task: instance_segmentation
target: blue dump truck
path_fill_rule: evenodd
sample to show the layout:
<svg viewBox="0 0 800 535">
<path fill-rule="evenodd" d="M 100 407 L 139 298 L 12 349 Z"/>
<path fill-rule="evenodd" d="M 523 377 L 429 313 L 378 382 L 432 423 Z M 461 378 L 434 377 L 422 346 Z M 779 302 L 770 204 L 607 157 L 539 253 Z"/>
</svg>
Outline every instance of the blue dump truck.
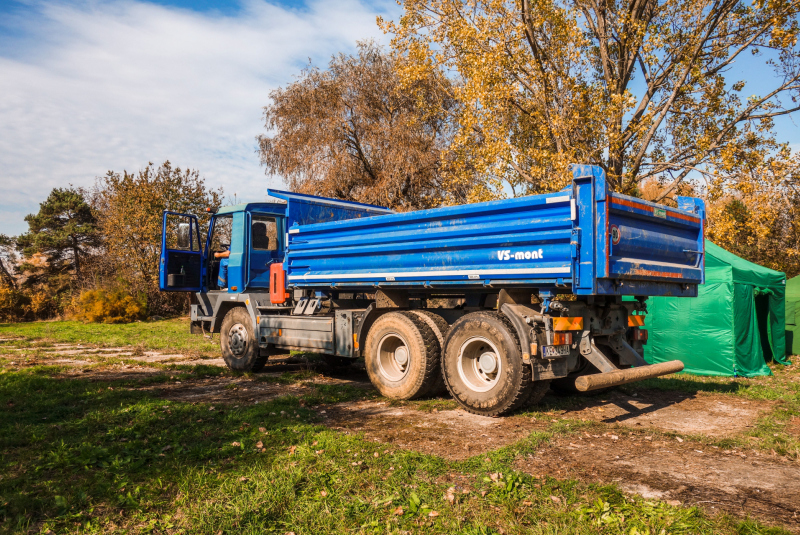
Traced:
<svg viewBox="0 0 800 535">
<path fill-rule="evenodd" d="M 159 286 L 164 291 L 192 292 L 191 333 L 219 333 L 223 359 L 232 370 L 259 371 L 271 355 L 294 350 L 322 353 L 330 364 L 344 366 L 362 356 L 371 381 L 385 397 L 407 399 L 448 392 L 469 412 L 496 416 L 540 400 L 547 390 L 588 391 L 681 371 L 680 361 L 647 366 L 641 355 L 648 334 L 644 328 L 647 296 L 695 296 L 704 279 L 704 204 L 699 198 L 679 197 L 677 209 L 610 192 L 601 167 L 573 166 L 573 184 L 559 192 L 490 202 L 400 213 L 376 206 L 274 190 L 268 195 L 283 201 L 241 204 L 215 210 L 204 238 L 195 215 L 164 212 Z"/>
</svg>

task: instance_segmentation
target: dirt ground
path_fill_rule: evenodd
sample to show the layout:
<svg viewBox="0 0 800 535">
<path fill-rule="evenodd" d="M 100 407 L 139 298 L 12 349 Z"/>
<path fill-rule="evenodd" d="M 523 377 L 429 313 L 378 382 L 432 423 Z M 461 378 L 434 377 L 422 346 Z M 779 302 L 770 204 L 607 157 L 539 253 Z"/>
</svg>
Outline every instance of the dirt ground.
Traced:
<svg viewBox="0 0 800 535">
<path fill-rule="evenodd" d="M 797 463 L 755 452 L 735 451 L 701 446 L 691 441 L 663 440 L 647 440 L 638 435 L 592 434 L 584 433 L 584 436 L 561 437 L 516 463 L 517 469 L 536 475 L 548 475 L 561 478 L 570 477 L 590 482 L 615 483 L 625 491 L 674 503 L 699 506 L 711 512 L 726 511 L 735 515 L 757 517 L 770 524 L 779 524 L 794 531 L 800 531 L 800 467 Z"/>
<path fill-rule="evenodd" d="M 321 415 L 329 427 L 363 434 L 369 439 L 451 459 L 461 459 L 485 453 L 513 443 L 559 419 L 574 418 L 609 423 L 609 431 L 597 433 L 578 432 L 549 441 L 533 455 L 518 460 L 517 469 L 536 476 L 569 477 L 589 482 L 614 483 L 627 492 L 676 504 L 697 505 L 713 513 L 722 511 L 741 516 L 750 515 L 772 524 L 780 524 L 794 531 L 800 531 L 800 463 L 752 451 L 728 450 L 707 446 L 689 438 L 665 437 L 658 433 L 646 434 L 650 430 L 722 437 L 751 428 L 760 414 L 771 407 L 772 403 L 748 401 L 717 395 L 695 396 L 669 392 L 641 391 L 634 399 L 616 391 L 599 400 L 587 398 L 583 407 L 537 419 L 520 416 L 497 418 L 480 417 L 461 410 L 424 412 L 405 406 L 393 406 L 386 402 L 364 402 L 326 407 Z"/>
<path fill-rule="evenodd" d="M 513 443 L 537 429 L 541 430 L 557 419 L 576 419 L 614 424 L 635 429 L 657 429 L 662 431 L 722 437 L 737 433 L 752 427 L 759 416 L 773 406 L 770 402 L 745 401 L 720 395 L 689 395 L 675 392 L 641 391 L 635 398 L 619 392 L 613 392 L 601 399 L 585 398 L 579 407 L 571 410 L 560 411 L 540 420 L 514 415 L 498 418 L 477 416 L 458 409 L 432 412 L 422 412 L 410 407 L 391 405 L 387 402 L 364 402 L 327 407 L 324 415 L 328 426 L 364 433 L 369 437 L 410 449 L 438 455 L 450 459 L 461 459 L 487 452 Z"/>
<path fill-rule="evenodd" d="M 563 419 L 590 421 L 604 424 L 598 432 L 575 431 L 565 433 L 542 445 L 534 454 L 518 459 L 516 468 L 537 476 L 570 477 L 589 482 L 614 483 L 627 492 L 687 505 L 697 505 L 713 513 L 721 511 L 750 516 L 800 532 L 800 463 L 753 451 L 728 450 L 702 445 L 701 436 L 724 437 L 748 431 L 762 414 L 774 408 L 774 403 L 715 394 L 640 390 L 631 396 L 615 390 L 603 397 L 578 398 L 569 410 L 554 410 L 534 418 L 518 414 L 498 419 L 477 416 L 458 409 L 423 411 L 414 404 L 398 404 L 385 401 L 368 401 L 317 407 L 321 421 L 330 428 L 350 433 L 363 433 L 367 439 L 454 460 L 479 455 L 512 444 Z M 318 372 L 314 379 L 300 384 L 279 384 L 241 377 L 202 377 L 188 381 L 141 385 L 170 400 L 237 404 L 262 402 L 278 396 L 302 394 L 312 388 L 308 383 L 346 384 L 367 389 L 372 388 L 363 369 L 337 371 L 288 356 L 271 358 L 263 373 L 278 376 L 289 370 L 314 369 Z M 225 365 L 221 360 L 151 352 L 136 355 L 130 348 L 95 348 L 61 345 L 44 349 L 54 357 L 39 357 L 38 364 L 66 364 L 70 369 L 64 374 L 106 380 L 163 374 L 165 370 L 147 366 L 151 363 Z M 103 357 L 123 357 L 136 364 L 95 367 Z M 17 352 L 2 348 L 0 358 L 13 362 Z M 547 397 L 553 407 L 559 399 Z M 15 365 L 32 365 L 30 360 Z M 677 432 L 680 437 L 662 435 Z M 791 424 L 800 429 L 800 421 Z"/>
</svg>

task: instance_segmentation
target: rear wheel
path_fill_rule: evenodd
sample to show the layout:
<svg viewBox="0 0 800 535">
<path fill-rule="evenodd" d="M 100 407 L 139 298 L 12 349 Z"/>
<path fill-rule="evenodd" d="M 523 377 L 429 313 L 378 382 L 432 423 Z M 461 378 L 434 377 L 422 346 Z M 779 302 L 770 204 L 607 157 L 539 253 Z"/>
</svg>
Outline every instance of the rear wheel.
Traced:
<svg viewBox="0 0 800 535">
<path fill-rule="evenodd" d="M 263 354 L 259 349 L 252 320 L 246 309 L 242 307 L 235 307 L 226 314 L 221 325 L 220 335 L 220 342 L 223 358 L 227 366 L 233 370 L 255 372 L 260 371 L 265 366 L 269 354 Z"/>
<path fill-rule="evenodd" d="M 411 313 L 417 316 L 430 327 L 434 333 L 439 344 L 440 355 L 444 355 L 445 337 L 449 329 L 449 325 L 443 317 L 435 313 L 428 310 L 412 310 Z M 430 395 L 435 396 L 445 394 L 447 390 L 444 380 L 443 374 L 440 366 L 438 366 L 435 381 L 430 390 Z"/>
<path fill-rule="evenodd" d="M 384 396 L 395 399 L 412 399 L 428 395 L 435 382 L 440 360 L 439 346 L 434 333 L 419 317 L 408 312 L 392 312 L 383 315 L 377 319 L 370 329 L 366 340 L 365 365 L 372 383 Z"/>
<path fill-rule="evenodd" d="M 446 385 L 455 400 L 469 412 L 487 416 L 495 416 L 512 411 L 531 400 L 533 385 L 531 368 L 523 363 L 518 339 L 515 331 L 506 318 L 499 313 L 479 312 L 464 316 L 454 323 L 446 339 L 445 354 L 442 363 Z"/>
</svg>

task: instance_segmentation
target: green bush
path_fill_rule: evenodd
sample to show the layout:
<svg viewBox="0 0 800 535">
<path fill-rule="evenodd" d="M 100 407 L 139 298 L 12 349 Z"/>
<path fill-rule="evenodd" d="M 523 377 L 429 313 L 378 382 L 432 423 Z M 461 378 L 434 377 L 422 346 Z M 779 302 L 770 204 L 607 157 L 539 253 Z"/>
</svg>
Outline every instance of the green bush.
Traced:
<svg viewBox="0 0 800 535">
<path fill-rule="evenodd" d="M 98 323 L 129 323 L 146 317 L 147 308 L 145 298 L 132 296 L 126 289 L 119 288 L 103 289 L 85 290 L 80 294 L 75 307 L 75 318 L 84 321 Z"/>
</svg>

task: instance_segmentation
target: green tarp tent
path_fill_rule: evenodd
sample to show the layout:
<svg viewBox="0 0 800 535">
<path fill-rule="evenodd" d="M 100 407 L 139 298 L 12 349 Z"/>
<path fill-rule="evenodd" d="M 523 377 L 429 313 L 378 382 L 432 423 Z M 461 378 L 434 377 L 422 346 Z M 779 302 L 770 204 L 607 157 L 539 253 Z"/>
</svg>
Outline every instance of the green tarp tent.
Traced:
<svg viewBox="0 0 800 535">
<path fill-rule="evenodd" d="M 796 355 L 800 354 L 800 276 L 787 280 L 786 286 L 786 304 L 785 308 L 786 330 L 786 344 L 787 354 Z"/>
<path fill-rule="evenodd" d="M 698 298 L 653 297 L 648 299 L 647 327 L 649 336 L 644 355 L 649 364 L 677 359 L 684 362 L 686 372 L 701 375 L 742 376 L 747 377 L 772 374 L 765 362 L 771 359 L 785 364 L 785 299 L 786 283 L 784 274 L 747 261 L 706 240 L 705 245 L 705 284 L 700 286 Z"/>
</svg>

